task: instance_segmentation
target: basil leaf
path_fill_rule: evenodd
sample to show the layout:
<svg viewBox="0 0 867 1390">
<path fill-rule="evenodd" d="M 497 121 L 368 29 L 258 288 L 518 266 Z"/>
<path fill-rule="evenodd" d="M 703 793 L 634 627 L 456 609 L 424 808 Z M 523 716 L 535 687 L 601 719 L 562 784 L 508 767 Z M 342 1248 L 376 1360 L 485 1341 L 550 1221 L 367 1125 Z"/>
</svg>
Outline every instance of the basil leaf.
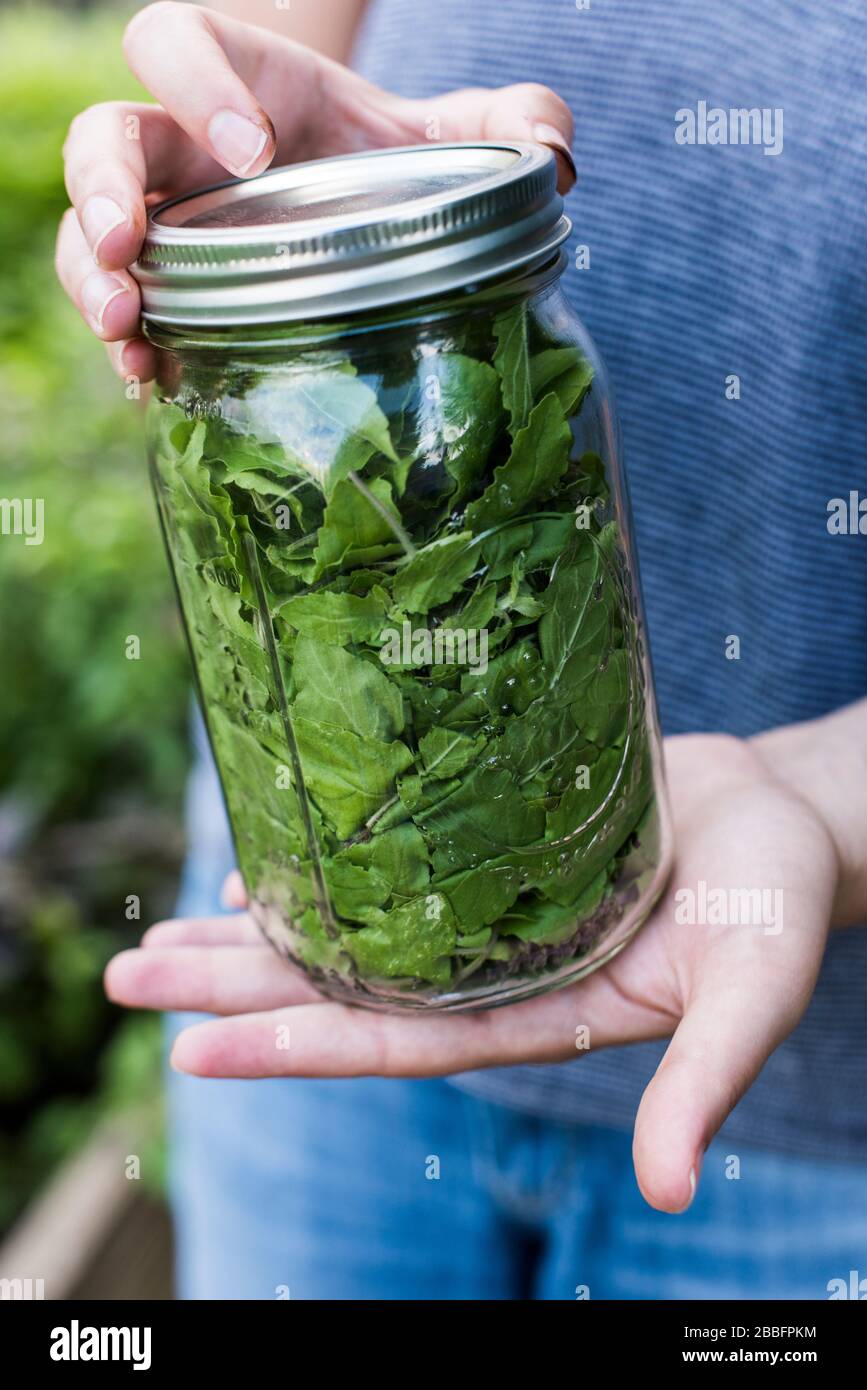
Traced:
<svg viewBox="0 0 867 1390">
<path fill-rule="evenodd" d="M 334 911 L 339 915 L 355 922 L 377 921 L 379 917 L 378 909 L 388 900 L 392 889 L 387 878 L 374 867 L 367 868 L 337 857 L 325 865 L 324 876 Z"/>
<path fill-rule="evenodd" d="M 520 891 L 521 873 L 515 866 L 507 865 L 483 865 L 436 881 L 436 884 L 447 897 L 464 932 L 475 932 L 499 920 L 515 901 Z"/>
<path fill-rule="evenodd" d="M 396 778 L 413 764 L 413 754 L 399 739 L 387 742 L 296 716 L 292 722 L 304 779 L 314 803 L 340 839 L 345 840 L 362 828 L 366 820 L 378 810 L 394 788 Z"/>
<path fill-rule="evenodd" d="M 375 869 L 388 883 L 394 895 L 406 897 L 414 896 L 426 890 L 430 876 L 428 856 L 424 839 L 412 823 L 403 823 L 381 833 L 375 833 L 367 840 L 350 846 L 340 852 L 339 858 L 366 868 Z"/>
<path fill-rule="evenodd" d="M 533 399 L 530 375 L 527 316 L 525 306 L 522 304 L 495 318 L 494 331 L 498 343 L 494 358 L 494 364 L 500 376 L 502 399 L 510 419 L 510 430 L 513 436 L 526 426 L 532 407 Z"/>
<path fill-rule="evenodd" d="M 418 425 L 418 455 L 430 460 L 442 457 L 445 468 L 458 485 L 458 496 L 465 495 L 482 476 L 492 447 L 500 431 L 503 414 L 498 374 L 491 366 L 459 354 L 440 354 L 422 359 L 421 368 L 423 376 Z"/>
<path fill-rule="evenodd" d="M 186 406 L 156 400 L 149 415 L 163 520 L 243 870 L 255 896 L 281 921 L 294 956 L 319 973 L 454 987 L 553 968 L 584 952 L 618 916 L 620 875 L 651 872 L 659 847 L 636 624 L 617 526 L 601 524 L 610 498 L 604 461 L 590 451 L 571 464 L 574 417 L 592 387 L 592 369 L 577 346 L 545 345 L 522 305 L 496 316 L 491 342 L 485 324 L 470 324 L 441 351 L 384 340 L 363 379 L 340 353 L 302 354 L 290 368 L 264 366 L 228 397 L 222 380 L 212 403 L 192 394 Z M 426 639 L 436 632 L 485 634 L 484 658 L 459 665 L 428 644 L 403 665 L 405 625 Z M 385 662 L 386 633 L 401 633 L 399 660 Z"/>
<path fill-rule="evenodd" d="M 291 679 L 296 693 L 292 708 L 294 714 L 322 725 L 348 730 L 362 738 L 381 739 L 397 738 L 404 729 L 403 700 L 399 689 L 388 679 L 378 661 L 355 656 L 342 648 L 302 635 L 295 645 Z"/>
<path fill-rule="evenodd" d="M 402 552 L 404 548 L 400 539 L 400 517 L 394 505 L 389 484 L 385 479 L 371 479 L 364 492 L 352 479 L 338 482 L 327 505 L 313 556 L 315 564 L 313 578 L 318 579 L 341 568 L 346 569 L 369 564 Z M 279 557 L 275 555 L 275 563 L 279 563 Z"/>
<path fill-rule="evenodd" d="M 577 348 L 560 349 L 549 349 L 536 354 L 530 359 L 529 372 L 533 399 L 538 400 L 548 391 L 553 390 L 557 396 L 563 415 L 568 418 L 577 411 L 593 380 L 593 367 Z"/>
<path fill-rule="evenodd" d="M 456 926 L 453 910 L 444 895 L 437 893 L 413 900 L 392 910 L 377 926 L 369 926 L 347 935 L 345 946 L 363 975 L 369 978 L 419 978 L 441 985 L 448 984 L 451 970 L 449 957 L 456 943 Z"/>
<path fill-rule="evenodd" d="M 483 735 L 473 738 L 459 732 L 440 727 L 433 729 L 421 738 L 419 745 L 425 776 L 436 775 L 437 779 L 452 778 L 478 757 L 487 742 Z"/>
<path fill-rule="evenodd" d="M 480 556 L 478 548 L 471 545 L 472 534 L 468 531 L 438 539 L 416 552 L 398 572 L 394 580 L 393 595 L 396 604 L 408 613 L 423 614 L 442 603 L 448 601 L 479 566 Z"/>
<path fill-rule="evenodd" d="M 346 592 L 327 590 L 293 596 L 278 607 L 279 616 L 299 633 L 316 637 L 320 642 L 341 645 L 351 642 L 371 642 L 378 639 L 386 621 L 385 593 L 381 590 L 361 596 Z"/>
<path fill-rule="evenodd" d="M 257 429 L 277 440 L 284 451 L 286 470 L 310 481 L 330 499 L 337 485 L 352 471 L 361 471 L 376 452 L 397 463 L 397 457 L 390 437 L 387 420 L 371 387 L 351 372 L 344 369 L 312 367 L 308 370 L 292 370 L 280 376 L 278 391 L 266 384 L 249 393 L 244 414 Z"/>
<path fill-rule="evenodd" d="M 506 462 L 495 470 L 493 481 L 478 500 L 470 504 L 466 512 L 467 523 L 477 532 L 518 515 L 529 503 L 543 500 L 551 495 L 568 466 L 572 435 L 556 396 L 552 391 L 531 413 L 527 425 L 516 433 L 511 454 Z"/>
</svg>

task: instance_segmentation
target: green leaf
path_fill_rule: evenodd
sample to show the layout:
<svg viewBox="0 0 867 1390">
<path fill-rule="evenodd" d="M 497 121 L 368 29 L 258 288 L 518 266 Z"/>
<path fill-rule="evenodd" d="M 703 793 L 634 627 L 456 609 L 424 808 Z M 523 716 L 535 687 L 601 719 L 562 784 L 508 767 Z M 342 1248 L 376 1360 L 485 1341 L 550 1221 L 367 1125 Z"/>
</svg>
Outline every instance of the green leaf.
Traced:
<svg viewBox="0 0 867 1390">
<path fill-rule="evenodd" d="M 636 679 L 631 667 L 629 655 L 621 646 L 606 653 L 601 663 L 597 664 L 577 689 L 575 700 L 570 707 L 573 718 L 587 737 L 600 747 L 621 742 L 625 733 L 630 697 L 630 686 Z"/>
<path fill-rule="evenodd" d="M 548 900 L 538 898 L 526 899 L 498 923 L 500 936 L 512 936 L 522 941 L 539 945 L 556 945 L 568 939 L 575 933 L 579 918 L 576 908 L 569 906 L 564 907 Z M 598 897 L 604 889 L 607 878 L 604 874 L 598 887 Z M 594 881 L 594 892 L 597 886 Z"/>
<path fill-rule="evenodd" d="M 381 590 L 361 596 L 346 592 L 324 591 L 296 595 L 281 605 L 278 611 L 280 617 L 299 633 L 314 637 L 321 643 L 337 644 L 373 642 L 379 638 L 386 620 L 385 593 Z"/>
<path fill-rule="evenodd" d="M 577 348 L 548 349 L 532 356 L 529 369 L 532 395 L 534 400 L 539 400 L 549 391 L 553 391 L 557 397 L 564 415 L 568 418 L 575 413 L 590 387 L 594 373 L 590 363 Z"/>
<path fill-rule="evenodd" d="M 472 535 L 468 530 L 437 539 L 421 549 L 398 571 L 394 581 L 393 592 L 395 603 L 407 613 L 423 614 L 449 600 L 480 565 L 480 551 L 471 545 Z"/>
<path fill-rule="evenodd" d="M 470 504 L 466 512 L 467 523 L 477 534 L 500 522 L 512 519 L 532 502 L 542 501 L 551 495 L 568 466 L 572 437 L 556 395 L 551 392 L 531 413 L 527 426 L 517 433 L 509 459 L 494 471 L 494 480 L 478 500 Z"/>
<path fill-rule="evenodd" d="M 426 776 L 436 775 L 437 779 L 451 778 L 478 758 L 487 743 L 484 735 L 472 737 L 453 730 L 438 727 L 433 729 L 420 740 L 419 747 Z"/>
<path fill-rule="evenodd" d="M 530 373 L 527 315 L 524 303 L 495 318 L 494 331 L 498 346 L 494 355 L 494 364 L 500 376 L 503 402 L 510 418 L 510 430 L 513 437 L 527 425 L 533 401 Z"/>
<path fill-rule="evenodd" d="M 598 749 L 590 749 L 570 710 L 552 706 L 544 702 L 533 702 L 522 716 L 507 719 L 503 734 L 495 745 L 495 755 L 512 774 L 526 797 L 540 796 L 548 791 L 561 792 L 567 781 L 574 780 L 576 767 L 594 759 Z"/>
<path fill-rule="evenodd" d="M 521 872 L 513 865 L 484 865 L 438 880 L 436 885 L 448 898 L 463 932 L 474 932 L 497 921 L 515 901 L 520 890 Z"/>
<path fill-rule="evenodd" d="M 403 672 L 393 674 L 392 678 L 408 703 L 412 723 L 416 733 L 420 738 L 433 725 L 438 723 L 452 706 L 460 700 L 460 695 L 439 685 L 421 681 Z"/>
<path fill-rule="evenodd" d="M 585 498 L 595 498 L 604 501 L 609 497 L 609 491 L 604 462 L 596 452 L 588 451 L 581 455 L 578 464 L 580 489 Z"/>
<path fill-rule="evenodd" d="M 390 896 L 391 886 L 387 878 L 374 867 L 368 868 L 354 864 L 338 857 L 327 863 L 324 868 L 324 876 L 334 910 L 340 916 L 356 922 L 376 920 L 377 912 Z"/>
<path fill-rule="evenodd" d="M 271 857 L 287 871 L 291 855 L 306 859 L 309 855 L 306 832 L 295 788 L 285 774 L 282 759 L 265 748 L 258 739 L 222 707 L 212 703 L 208 711 L 208 722 L 216 758 L 226 785 L 231 787 L 234 803 L 244 807 L 244 815 L 233 816 L 233 826 L 240 853 L 244 856 L 244 862 L 259 875 L 266 860 Z"/>
<path fill-rule="evenodd" d="M 523 713 L 544 691 L 544 673 L 535 645 L 528 639 L 517 642 L 490 662 L 486 673 L 468 674 L 462 678 L 461 687 L 464 692 L 479 695 L 493 714 Z"/>
<path fill-rule="evenodd" d="M 349 847 L 341 852 L 339 858 L 377 871 L 389 884 L 394 893 L 407 897 L 423 892 L 428 885 L 430 874 L 427 851 L 424 839 L 414 825 L 408 822 L 380 833 L 375 832 L 372 838 Z"/>
<path fill-rule="evenodd" d="M 418 456 L 429 459 L 442 455 L 446 470 L 458 483 L 458 495 L 465 495 L 482 476 L 488 456 L 501 428 L 502 414 L 499 376 L 490 365 L 459 354 L 436 354 L 422 359 L 419 369 L 423 375 L 422 402 L 419 412 Z"/>
<path fill-rule="evenodd" d="M 561 700 L 568 697 L 606 656 L 617 639 L 619 614 L 610 565 L 606 557 L 604 544 L 587 532 L 580 540 L 576 539 L 557 568 L 548 593 L 549 607 L 539 624 L 539 648 L 546 670 L 547 690 Z"/>
<path fill-rule="evenodd" d="M 548 812 L 546 820 L 546 838 L 552 840 L 564 840 L 574 836 L 577 829 L 587 821 L 593 821 L 590 839 L 600 829 L 597 820 L 600 812 L 620 780 L 625 762 L 624 749 L 615 747 L 601 750 L 591 757 L 586 750 L 577 749 L 573 767 L 587 766 L 586 787 L 578 784 L 578 779 L 570 780 L 556 808 Z M 570 849 L 584 848 L 589 836 L 583 835 L 570 841 Z"/>
<path fill-rule="evenodd" d="M 388 423 L 372 389 L 344 365 L 290 370 L 280 375 L 279 391 L 267 382 L 246 397 L 246 411 L 259 432 L 278 441 L 284 451 L 287 469 L 297 476 L 307 478 L 329 499 L 351 470 L 361 471 L 375 453 L 382 454 L 394 462 L 398 461 L 389 434 Z"/>
<path fill-rule="evenodd" d="M 404 729 L 403 699 L 399 688 L 391 682 L 378 662 L 355 656 L 340 647 L 302 635 L 296 642 L 291 680 L 296 693 L 292 709 L 295 715 L 321 724 L 347 730 L 363 738 L 382 739 L 396 738 Z"/>
<path fill-rule="evenodd" d="M 459 628 L 467 632 L 471 630 L 480 631 L 486 629 L 494 615 L 497 594 L 495 584 L 485 584 L 469 597 L 465 605 L 456 612 L 443 619 L 443 627 L 454 629 Z"/>
<path fill-rule="evenodd" d="M 551 569 L 554 563 L 567 549 L 575 534 L 575 518 L 570 514 L 563 516 L 551 516 L 524 521 L 519 518 L 504 526 L 483 542 L 483 557 L 489 568 L 489 578 L 500 581 L 510 575 L 516 556 L 521 557 L 525 575 L 537 570 Z"/>
<path fill-rule="evenodd" d="M 498 859 L 513 848 L 542 840 L 544 835 L 544 812 L 527 804 L 506 770 L 489 767 L 483 763 L 474 767 L 461 783 L 430 808 L 414 811 L 414 821 L 432 849 L 432 862 L 436 878 L 447 877 L 464 869 L 476 868 L 486 860 Z"/>
<path fill-rule="evenodd" d="M 400 517 L 394 505 L 389 484 L 385 479 L 373 479 L 367 485 L 368 497 L 353 480 L 338 482 L 326 508 L 313 557 L 315 561 L 314 580 L 339 567 L 347 569 L 372 563 L 404 552 L 404 547 L 400 539 Z"/>
<path fill-rule="evenodd" d="M 305 783 L 315 803 L 340 839 L 345 839 L 361 829 L 367 819 L 380 808 L 394 788 L 395 779 L 413 764 L 413 754 L 400 740 L 386 742 L 296 716 L 292 721 Z"/>
<path fill-rule="evenodd" d="M 346 936 L 345 946 L 363 975 L 368 978 L 418 978 L 442 985 L 447 984 L 450 977 L 450 955 L 456 945 L 456 927 L 454 915 L 448 900 L 440 893 L 434 893 L 411 901 L 392 910 L 379 925 L 365 927 Z"/>
</svg>

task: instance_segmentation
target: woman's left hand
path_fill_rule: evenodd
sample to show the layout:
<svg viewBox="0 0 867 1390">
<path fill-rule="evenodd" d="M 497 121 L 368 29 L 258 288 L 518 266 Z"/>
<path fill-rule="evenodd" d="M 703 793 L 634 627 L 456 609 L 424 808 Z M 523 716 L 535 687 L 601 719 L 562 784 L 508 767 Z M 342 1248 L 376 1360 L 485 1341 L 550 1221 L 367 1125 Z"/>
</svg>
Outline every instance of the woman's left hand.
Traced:
<svg viewBox="0 0 867 1390">
<path fill-rule="evenodd" d="M 635 1125 L 634 1158 L 639 1186 L 651 1206 L 674 1213 L 689 1206 L 706 1146 L 774 1050 L 798 1022 L 812 996 L 839 886 L 840 859 L 832 836 L 819 813 L 777 774 L 756 746 L 725 736 L 691 735 L 667 740 L 666 753 L 677 856 L 667 892 L 633 942 L 607 965 L 578 984 L 505 1008 L 462 1014 L 385 1014 L 329 1001 L 266 945 L 248 914 L 162 923 L 148 930 L 139 949 L 122 953 L 109 964 L 105 983 L 110 997 L 127 1006 L 225 1015 L 188 1028 L 176 1039 L 171 1060 L 176 1069 L 203 1077 L 352 1076 L 430 1077 L 486 1067 L 574 1060 L 589 1049 L 671 1037 L 665 1056 L 644 1094 Z M 682 889 L 697 892 L 699 881 L 730 895 L 762 888 L 777 912 L 758 926 L 683 924 Z"/>
</svg>

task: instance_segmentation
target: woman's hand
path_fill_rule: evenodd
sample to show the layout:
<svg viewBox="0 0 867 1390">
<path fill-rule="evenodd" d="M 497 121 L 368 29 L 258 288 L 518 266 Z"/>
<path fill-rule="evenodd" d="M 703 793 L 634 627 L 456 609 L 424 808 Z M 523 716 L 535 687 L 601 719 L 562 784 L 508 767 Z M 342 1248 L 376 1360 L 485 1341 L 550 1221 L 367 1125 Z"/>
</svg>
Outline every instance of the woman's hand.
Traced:
<svg viewBox="0 0 867 1390">
<path fill-rule="evenodd" d="M 63 286 L 97 336 L 107 343 L 115 370 L 147 380 L 154 376 L 155 352 L 139 334 L 140 299 L 137 284 L 127 269 L 138 255 L 146 229 L 146 206 L 155 201 L 233 175 L 246 178 L 260 173 L 274 161 L 288 163 L 373 148 L 438 141 L 507 139 L 543 143 L 556 150 L 561 191 L 566 191 L 576 179 L 571 153 L 572 117 L 565 103 L 549 89 L 532 83 L 493 90 L 467 89 L 433 99 L 405 100 L 377 88 L 339 64 L 274 33 L 199 7 L 158 2 L 137 13 L 126 29 L 124 47 L 127 63 L 160 104 L 104 103 L 87 109 L 73 120 L 64 149 L 66 185 L 72 205 L 60 222 L 56 267 Z"/>
<path fill-rule="evenodd" d="M 689 1204 L 706 1146 L 767 1059 L 798 1021 L 811 998 L 839 888 L 841 858 L 823 817 L 772 770 L 773 763 L 752 745 L 722 736 L 692 735 L 668 740 L 666 750 L 677 856 L 669 887 L 659 905 L 632 944 L 605 967 L 575 986 L 496 1010 L 444 1016 L 374 1013 L 328 1001 L 263 943 L 249 915 L 168 923 L 151 928 L 139 949 L 118 955 L 107 969 L 107 991 L 114 1000 L 133 1007 L 202 1011 L 227 1016 L 186 1029 L 175 1042 L 171 1061 L 178 1070 L 211 1077 L 320 1076 L 436 1076 L 489 1066 L 562 1061 L 582 1056 L 575 1043 L 587 1028 L 590 1049 L 672 1036 L 671 1044 L 642 1101 L 636 1120 L 634 1154 L 639 1186 L 652 1206 L 675 1213 Z M 725 893 L 763 889 L 771 910 L 757 926 L 684 924 L 684 889 L 697 894 L 699 882 Z"/>
</svg>

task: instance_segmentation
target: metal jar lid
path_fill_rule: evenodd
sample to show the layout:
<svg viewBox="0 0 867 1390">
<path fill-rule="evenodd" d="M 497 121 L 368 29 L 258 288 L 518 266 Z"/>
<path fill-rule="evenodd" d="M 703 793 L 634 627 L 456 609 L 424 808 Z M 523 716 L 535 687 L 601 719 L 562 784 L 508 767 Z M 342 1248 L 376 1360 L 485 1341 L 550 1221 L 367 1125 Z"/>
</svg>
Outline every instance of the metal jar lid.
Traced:
<svg viewBox="0 0 867 1390">
<path fill-rule="evenodd" d="M 546 261 L 572 229 L 556 189 L 556 161 L 551 151 L 537 145 L 486 142 L 405 147 L 331 158 L 270 170 L 251 180 L 232 180 L 161 204 L 151 211 L 144 247 L 133 271 L 141 287 L 144 318 L 156 324 L 217 327 L 319 319 L 437 295 Z"/>
</svg>

